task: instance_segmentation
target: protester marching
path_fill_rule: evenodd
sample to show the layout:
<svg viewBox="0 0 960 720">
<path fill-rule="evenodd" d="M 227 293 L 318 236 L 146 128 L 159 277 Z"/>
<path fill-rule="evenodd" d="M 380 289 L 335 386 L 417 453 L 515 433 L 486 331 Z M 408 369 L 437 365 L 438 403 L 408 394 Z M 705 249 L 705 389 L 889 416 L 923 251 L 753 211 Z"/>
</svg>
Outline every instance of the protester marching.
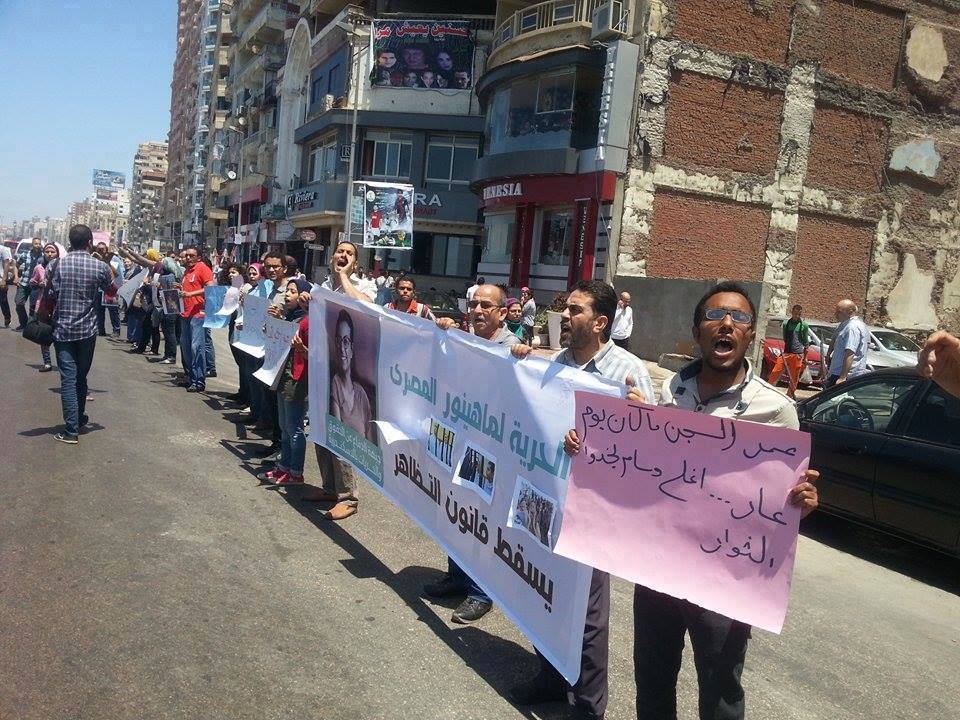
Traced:
<svg viewBox="0 0 960 720">
<path fill-rule="evenodd" d="M 724 281 L 708 290 L 690 312 L 697 357 L 655 390 L 647 365 L 627 347 L 633 324 L 630 295 L 598 280 L 575 282 L 566 296 L 560 324 L 560 352 L 535 352 L 532 292 L 522 287 L 518 299 L 481 279 L 469 290 L 465 326 L 418 301 L 416 279 L 401 274 L 389 286 L 363 274 L 353 242 L 336 244 L 323 283 L 308 282 L 293 258 L 272 251 L 246 266 L 187 245 L 179 254 L 138 253 L 126 247 L 95 246 L 88 226 L 71 227 L 69 250 L 48 243 L 7 264 L 5 280 L 28 270 L 22 334 L 40 345 L 43 371 L 59 369 L 63 425 L 55 440 L 80 445 L 88 423 L 88 378 L 98 337 L 109 333 L 131 353 L 165 366 L 182 363 L 171 384 L 199 396 L 215 373 L 214 337 L 227 338 L 239 378 L 228 417 L 263 434 L 256 480 L 300 502 L 319 503 L 324 518 L 337 524 L 358 514 L 361 480 L 367 481 L 420 525 L 447 555 L 447 572 L 421 589 L 430 598 L 457 598 L 451 622 L 471 625 L 499 606 L 532 642 L 539 663 L 535 675 L 518 678 L 508 697 L 518 708 L 565 701 L 578 718 L 603 718 L 609 699 L 611 574 L 633 581 L 633 665 L 638 718 L 675 718 L 684 636 L 689 633 L 699 682 L 700 717 L 744 718 L 748 701 L 741 681 L 752 627 L 778 630 L 783 620 L 800 520 L 818 507 L 817 472 L 809 463 L 794 401 L 797 360 L 785 359 L 791 382 L 786 396 L 760 376 L 747 354 L 756 334 L 758 311 L 744 286 Z M 638 580 L 626 557 L 639 548 L 625 546 L 609 526 L 644 525 L 648 502 L 615 500 L 611 515 L 581 512 L 584 489 L 605 473 L 635 481 L 654 476 L 667 522 L 650 523 L 648 538 L 686 526 L 713 533 L 708 519 L 683 516 L 692 491 L 723 480 L 710 470 L 735 449 L 743 482 L 727 491 L 725 502 L 742 503 L 767 521 L 763 552 L 743 541 L 721 559 L 708 544 L 676 533 L 674 543 L 694 543 L 697 562 L 712 563 L 719 588 L 748 584 L 769 595 L 769 606 L 732 605 L 719 589 L 687 596 L 667 576 Z M 856 306 L 844 299 L 836 306 L 840 325 L 828 384 L 845 382 L 859 373 L 864 341 Z M 920 357 L 920 373 L 960 395 L 960 340 L 942 331 L 931 336 Z M 803 357 L 809 342 L 799 305 L 783 331 L 789 354 Z M 647 434 L 667 443 L 662 455 L 648 456 L 628 447 Z M 317 466 L 306 468 L 311 443 Z M 718 531 L 717 549 L 732 541 Z M 762 443 L 768 438 L 780 444 L 772 452 Z M 709 451 L 686 455 L 698 443 Z M 131 334 L 119 339 L 123 320 Z"/>
</svg>

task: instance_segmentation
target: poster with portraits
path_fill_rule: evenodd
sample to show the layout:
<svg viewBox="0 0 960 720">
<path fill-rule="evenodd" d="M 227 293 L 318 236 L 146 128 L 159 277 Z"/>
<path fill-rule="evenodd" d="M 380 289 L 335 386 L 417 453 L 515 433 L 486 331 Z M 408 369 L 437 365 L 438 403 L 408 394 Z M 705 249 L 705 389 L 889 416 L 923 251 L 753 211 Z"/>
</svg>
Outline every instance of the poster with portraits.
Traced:
<svg viewBox="0 0 960 720">
<path fill-rule="evenodd" d="M 374 20 L 371 38 L 373 58 L 373 67 L 370 80 L 373 87 L 398 87 L 414 89 L 452 90 L 470 90 L 474 84 L 473 72 L 475 43 L 468 20 Z"/>
<path fill-rule="evenodd" d="M 368 181 L 364 182 L 355 181 L 352 188 L 351 227 L 351 234 L 362 234 L 364 248 L 385 248 L 399 250 L 411 250 L 413 245 L 413 221 L 414 187 L 408 184 L 385 183 Z M 362 210 L 362 228 L 357 226 L 353 216 L 359 206 Z"/>
<path fill-rule="evenodd" d="M 315 287 L 310 304 L 309 383 L 310 439 L 344 459 L 438 543 L 437 563 L 445 552 L 457 562 L 568 680 L 577 680 L 591 569 L 557 555 L 552 547 L 560 527 L 570 462 L 562 447 L 563 435 L 575 424 L 573 394 L 576 388 L 621 397 L 624 390 L 594 376 L 535 357 L 515 361 L 506 347 L 492 344 L 459 330 L 442 331 L 433 323 Z"/>
</svg>

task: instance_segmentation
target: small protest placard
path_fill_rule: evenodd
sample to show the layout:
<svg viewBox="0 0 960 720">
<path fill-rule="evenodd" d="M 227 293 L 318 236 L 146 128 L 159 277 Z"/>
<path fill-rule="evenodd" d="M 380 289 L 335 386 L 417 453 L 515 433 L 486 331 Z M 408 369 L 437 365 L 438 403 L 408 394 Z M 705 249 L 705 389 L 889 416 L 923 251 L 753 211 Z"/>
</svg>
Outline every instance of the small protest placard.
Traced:
<svg viewBox="0 0 960 720">
<path fill-rule="evenodd" d="M 265 298 L 249 294 L 244 298 L 243 311 L 243 327 L 237 327 L 234 337 L 233 346 L 242 351 L 255 357 L 264 357 L 264 325 L 266 321 L 269 301 Z"/>
<path fill-rule="evenodd" d="M 161 291 L 161 296 L 163 313 L 167 315 L 178 315 L 184 312 L 183 300 L 179 289 L 167 289 Z"/>
<path fill-rule="evenodd" d="M 291 342 L 298 329 L 298 323 L 285 321 L 267 316 L 264 334 L 265 340 L 263 365 L 252 375 L 272 389 L 277 387 L 281 373 L 291 348 Z"/>
<path fill-rule="evenodd" d="M 224 301 L 228 287 L 219 285 L 204 287 L 204 312 L 205 314 L 203 326 L 205 328 L 218 329 L 226 327 L 229 323 L 229 315 L 223 315 L 219 313 Z"/>
<path fill-rule="evenodd" d="M 798 533 L 799 509 L 787 503 L 789 489 L 798 484 L 809 463 L 810 436 L 799 431 L 576 392 L 576 426 L 582 449 L 573 461 L 556 553 L 763 629 L 780 632 L 786 615 Z"/>
</svg>

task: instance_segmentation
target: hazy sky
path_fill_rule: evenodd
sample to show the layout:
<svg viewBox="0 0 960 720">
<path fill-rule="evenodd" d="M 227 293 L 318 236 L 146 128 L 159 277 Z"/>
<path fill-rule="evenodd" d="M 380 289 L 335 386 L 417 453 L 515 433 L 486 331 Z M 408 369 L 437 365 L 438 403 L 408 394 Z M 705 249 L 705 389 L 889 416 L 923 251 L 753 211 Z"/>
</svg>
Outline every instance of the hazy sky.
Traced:
<svg viewBox="0 0 960 720">
<path fill-rule="evenodd" d="M 0 0 L 0 209 L 0 219 L 5 224 L 34 216 L 65 216 L 70 202 L 89 196 L 93 168 L 123 171 L 130 187 L 132 163 L 138 143 L 150 140 L 165 141 L 169 125 L 170 84 L 176 43 L 176 0 Z"/>
</svg>

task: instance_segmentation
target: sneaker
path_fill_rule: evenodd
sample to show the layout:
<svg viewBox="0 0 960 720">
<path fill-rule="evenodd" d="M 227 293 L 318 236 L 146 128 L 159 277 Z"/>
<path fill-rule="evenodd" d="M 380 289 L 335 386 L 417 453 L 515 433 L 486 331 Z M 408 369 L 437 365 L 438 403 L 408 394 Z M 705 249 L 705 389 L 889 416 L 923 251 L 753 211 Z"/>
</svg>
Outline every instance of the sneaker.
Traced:
<svg viewBox="0 0 960 720">
<path fill-rule="evenodd" d="M 462 583 L 453 578 L 448 572 L 438 581 L 424 585 L 423 590 L 428 597 L 438 599 L 456 595 L 461 595 L 465 593 L 465 589 Z"/>
<path fill-rule="evenodd" d="M 271 484 L 278 487 L 284 487 L 304 484 L 304 478 L 302 474 L 296 475 L 287 472 L 284 476 L 279 478 Z"/>
<path fill-rule="evenodd" d="M 66 444 L 70 444 L 75 445 L 79 443 L 78 437 L 75 435 L 70 435 L 65 432 L 61 432 L 54 435 L 55 440 Z"/>
<path fill-rule="evenodd" d="M 191 393 L 201 392 L 205 389 L 201 386 L 192 384 L 186 388 L 186 392 Z"/>
<path fill-rule="evenodd" d="M 51 364 L 44 364 L 37 370 L 40 372 L 48 372 L 52 371 L 53 368 Z"/>
<path fill-rule="evenodd" d="M 263 458 L 263 462 L 279 462 L 281 454 L 280 450 L 278 450 L 265 458 Z"/>
<path fill-rule="evenodd" d="M 563 682 L 545 673 L 541 672 L 533 678 L 516 686 L 508 691 L 508 697 L 514 704 L 522 706 L 537 705 L 551 702 L 566 701 L 567 689 Z"/>
<path fill-rule="evenodd" d="M 453 612 L 451 619 L 454 623 L 463 624 L 469 624 L 480 619 L 492 609 L 492 602 L 468 597 Z"/>
<path fill-rule="evenodd" d="M 214 370 L 206 372 L 206 377 L 209 378 L 213 378 L 217 377 L 217 372 Z"/>
<path fill-rule="evenodd" d="M 160 364 L 168 365 L 172 365 L 176 363 L 176 360 L 173 358 L 164 358 L 164 359 L 160 361 Z"/>
<path fill-rule="evenodd" d="M 276 481 L 281 479 L 287 475 L 287 471 L 278 467 L 276 467 L 267 471 L 259 473 L 256 476 L 257 480 L 263 483 L 267 483 L 272 484 Z"/>
</svg>

